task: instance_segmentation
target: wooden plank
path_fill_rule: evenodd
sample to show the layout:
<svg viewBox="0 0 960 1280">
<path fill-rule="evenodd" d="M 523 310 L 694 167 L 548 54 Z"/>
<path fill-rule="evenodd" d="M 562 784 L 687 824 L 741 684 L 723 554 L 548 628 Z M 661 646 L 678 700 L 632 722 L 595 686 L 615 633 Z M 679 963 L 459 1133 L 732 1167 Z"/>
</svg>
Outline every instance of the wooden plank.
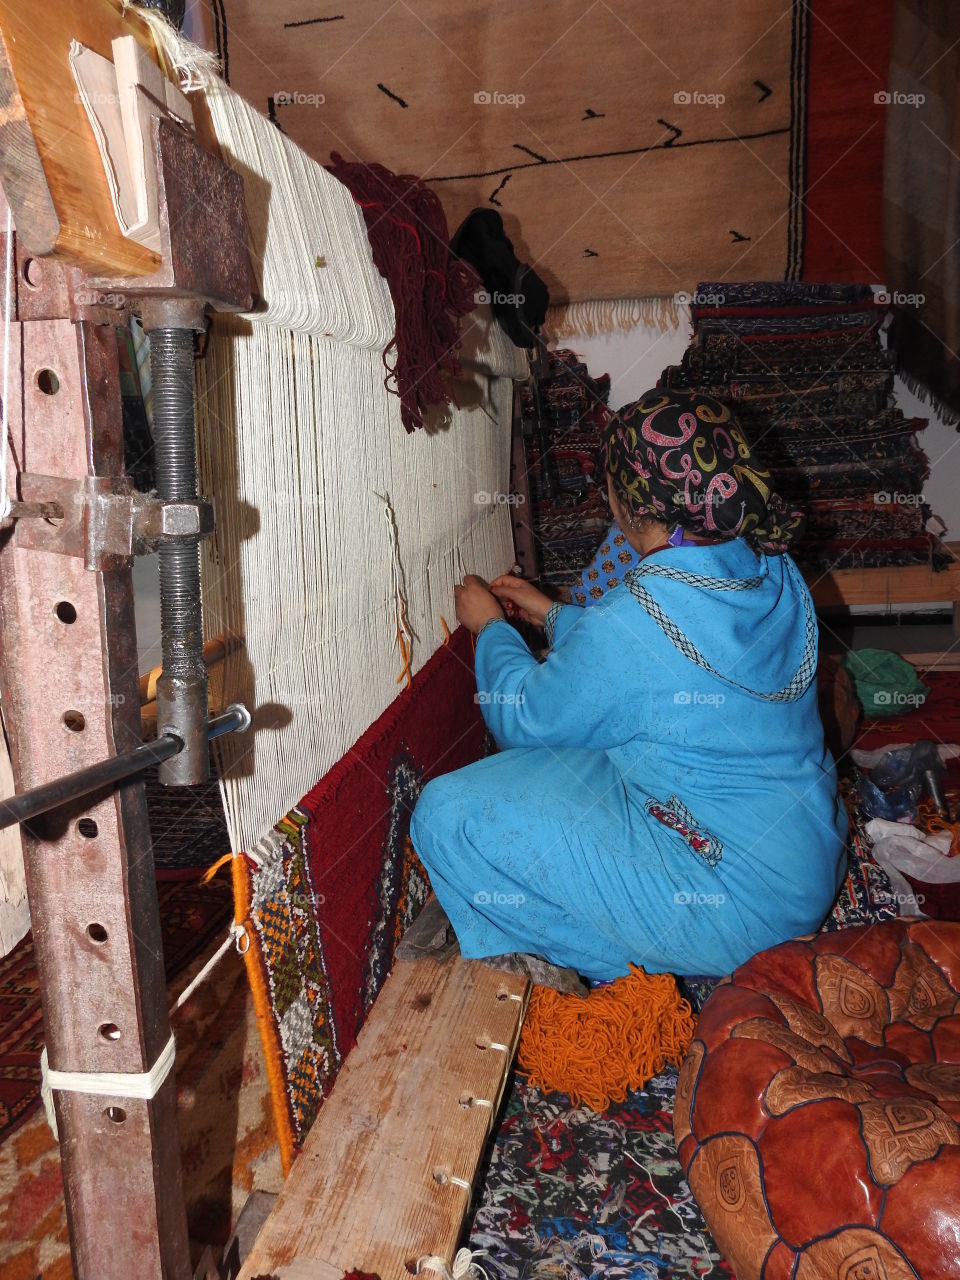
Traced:
<svg viewBox="0 0 960 1280">
<path fill-rule="evenodd" d="M 944 544 L 953 558 L 948 567 L 936 573 L 927 565 L 837 570 L 825 573 L 813 571 L 805 575 L 816 606 L 822 608 L 875 604 L 910 604 L 944 601 L 953 602 L 960 601 L 960 541 Z"/>
<path fill-rule="evenodd" d="M 241 1271 L 239 1280 L 265 1275 L 285 1280 L 307 1277 L 338 1280 L 350 1269 L 378 1274 L 382 1280 L 410 1280 L 407 1265 L 428 1254 L 453 1259 L 471 1196 L 453 1177 L 472 1184 L 494 1118 L 519 1035 L 528 984 L 524 979 L 457 956 L 442 960 L 398 961 L 315 1123 L 274 1208 Z"/>
<path fill-rule="evenodd" d="M 94 268 L 99 275 L 148 275 L 160 266 L 159 256 L 124 236 L 117 223 L 96 143 L 68 62 L 71 38 L 112 59 L 111 39 L 119 35 L 132 34 L 156 62 L 156 54 L 147 28 L 132 9 L 122 16 L 120 0 L 46 0 L 40 5 L 4 0 L 0 5 L 0 76 L 0 125 L 3 129 L 0 153 L 0 175 L 22 243 L 34 254 L 53 252 Z"/>
<path fill-rule="evenodd" d="M 913 665 L 922 677 L 925 673 L 955 670 L 960 669 L 960 649 L 954 648 L 936 652 L 901 652 L 900 656 Z"/>
</svg>

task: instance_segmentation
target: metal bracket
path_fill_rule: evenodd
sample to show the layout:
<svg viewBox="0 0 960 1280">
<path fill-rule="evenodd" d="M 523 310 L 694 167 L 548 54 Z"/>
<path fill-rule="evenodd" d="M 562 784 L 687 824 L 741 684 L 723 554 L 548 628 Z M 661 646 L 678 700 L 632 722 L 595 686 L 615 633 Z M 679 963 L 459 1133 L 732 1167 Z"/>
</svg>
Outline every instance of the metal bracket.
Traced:
<svg viewBox="0 0 960 1280">
<path fill-rule="evenodd" d="M 20 548 L 83 558 L 86 569 L 95 572 L 118 567 L 135 556 L 153 553 L 163 544 L 196 539 L 214 531 L 213 505 L 205 499 L 168 500 L 136 491 L 127 477 L 86 477 L 80 481 L 23 472 L 20 485 L 25 502 L 57 504 L 64 513 L 62 519 L 25 519 L 16 521 L 15 544 Z"/>
</svg>

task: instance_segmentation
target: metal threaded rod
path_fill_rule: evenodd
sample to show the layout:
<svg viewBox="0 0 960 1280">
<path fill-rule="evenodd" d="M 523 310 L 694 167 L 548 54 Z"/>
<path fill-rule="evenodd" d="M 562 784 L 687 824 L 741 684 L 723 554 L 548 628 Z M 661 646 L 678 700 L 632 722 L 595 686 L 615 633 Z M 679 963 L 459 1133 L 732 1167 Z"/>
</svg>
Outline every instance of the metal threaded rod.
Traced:
<svg viewBox="0 0 960 1280">
<path fill-rule="evenodd" d="M 160 766 L 160 780 L 167 785 L 190 785 L 207 780 L 209 769 L 207 741 L 203 728 L 207 713 L 207 679 L 203 656 L 199 539 L 189 538 L 161 544 L 159 551 L 162 671 L 157 687 L 158 731 L 175 733 L 184 743 L 183 751 Z M 178 500 L 197 498 L 198 490 L 194 410 L 193 360 L 194 336 L 191 328 L 159 327 L 149 331 L 157 489 L 161 499 Z"/>
</svg>

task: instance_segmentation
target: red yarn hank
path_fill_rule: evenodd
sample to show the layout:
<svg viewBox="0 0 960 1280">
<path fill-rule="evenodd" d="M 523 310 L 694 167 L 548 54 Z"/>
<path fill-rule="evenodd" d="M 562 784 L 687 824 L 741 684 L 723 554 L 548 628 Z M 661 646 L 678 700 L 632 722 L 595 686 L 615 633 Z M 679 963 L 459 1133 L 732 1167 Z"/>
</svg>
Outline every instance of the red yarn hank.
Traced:
<svg viewBox="0 0 960 1280">
<path fill-rule="evenodd" d="M 438 197 L 417 176 L 396 174 L 379 164 L 346 161 L 334 151 L 328 170 L 349 189 L 363 214 L 375 266 L 388 283 L 396 316 L 396 332 L 382 355 L 387 372 L 384 385 L 401 399 L 401 422 L 409 433 L 422 425 L 427 406 L 456 404 L 452 382 L 459 375 L 460 319 L 475 307 L 481 283 L 473 268 L 450 253 L 447 221 Z"/>
</svg>

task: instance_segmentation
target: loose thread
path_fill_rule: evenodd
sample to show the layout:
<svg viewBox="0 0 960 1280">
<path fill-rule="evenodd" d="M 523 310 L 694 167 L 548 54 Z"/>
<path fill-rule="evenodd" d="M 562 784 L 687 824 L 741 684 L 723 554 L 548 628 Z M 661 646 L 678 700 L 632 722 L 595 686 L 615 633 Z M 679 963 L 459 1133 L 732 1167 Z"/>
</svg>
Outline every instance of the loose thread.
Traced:
<svg viewBox="0 0 960 1280">
<path fill-rule="evenodd" d="M 405 680 L 408 688 L 412 685 L 412 678 L 410 657 L 411 653 L 410 647 L 405 640 L 398 620 L 397 629 L 397 637 L 400 647 L 403 660 L 403 667 L 400 674 L 397 678 L 396 683 L 399 684 Z"/>
<path fill-rule="evenodd" d="M 476 1277 L 480 1280 L 488 1280 L 486 1271 L 476 1262 L 476 1258 L 488 1256 L 485 1250 L 471 1251 L 468 1247 L 462 1247 L 455 1256 L 452 1265 L 439 1255 L 424 1255 L 417 1259 L 415 1274 L 419 1274 L 423 1268 L 439 1272 L 444 1280 L 468 1280 L 468 1277 Z"/>
<path fill-rule="evenodd" d="M 205 981 L 232 945 L 241 956 L 249 949 L 250 940 L 249 935 L 244 925 L 235 923 L 230 926 L 228 934 L 217 950 L 208 960 L 183 991 L 177 999 L 171 1011 L 171 1016 L 183 1007 L 201 984 Z"/>
<path fill-rule="evenodd" d="M 232 861 L 233 855 L 232 851 L 224 854 L 206 869 L 201 877 L 201 883 L 206 884 L 210 883 L 217 873 L 223 866 Z"/>
</svg>

